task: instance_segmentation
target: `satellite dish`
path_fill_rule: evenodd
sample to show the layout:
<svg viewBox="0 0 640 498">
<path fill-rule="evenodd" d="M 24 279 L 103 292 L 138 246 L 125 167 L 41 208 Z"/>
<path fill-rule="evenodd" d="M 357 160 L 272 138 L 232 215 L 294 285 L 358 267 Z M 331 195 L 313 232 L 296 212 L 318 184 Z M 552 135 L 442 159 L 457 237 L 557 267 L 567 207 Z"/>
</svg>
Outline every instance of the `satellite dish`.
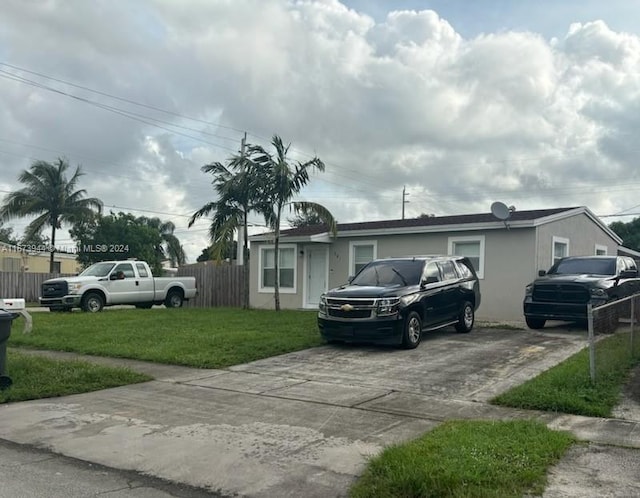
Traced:
<svg viewBox="0 0 640 498">
<path fill-rule="evenodd" d="M 508 206 L 501 202 L 497 201 L 492 203 L 491 207 L 491 211 L 494 217 L 502 221 L 506 221 L 510 218 L 512 211 Z"/>
</svg>

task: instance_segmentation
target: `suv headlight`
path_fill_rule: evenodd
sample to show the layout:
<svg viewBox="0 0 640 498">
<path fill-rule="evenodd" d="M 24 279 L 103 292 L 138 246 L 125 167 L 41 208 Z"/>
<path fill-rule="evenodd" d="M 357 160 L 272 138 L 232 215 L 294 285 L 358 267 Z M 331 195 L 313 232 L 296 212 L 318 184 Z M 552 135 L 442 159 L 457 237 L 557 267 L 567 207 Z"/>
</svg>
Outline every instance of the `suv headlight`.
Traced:
<svg viewBox="0 0 640 498">
<path fill-rule="evenodd" d="M 326 297 L 323 293 L 320 297 L 319 302 L 319 312 L 323 314 L 326 314 L 327 307 L 326 298 Z"/>
<path fill-rule="evenodd" d="M 377 316 L 389 315 L 393 315 L 398 313 L 400 300 L 398 297 L 393 297 L 389 298 L 383 298 L 378 301 L 377 312 Z"/>
<path fill-rule="evenodd" d="M 529 297 L 532 296 L 533 292 L 533 284 L 531 283 L 525 286 L 525 297 Z"/>
<path fill-rule="evenodd" d="M 68 289 L 71 294 L 77 293 L 81 288 L 82 287 L 82 283 L 68 283 Z"/>
</svg>

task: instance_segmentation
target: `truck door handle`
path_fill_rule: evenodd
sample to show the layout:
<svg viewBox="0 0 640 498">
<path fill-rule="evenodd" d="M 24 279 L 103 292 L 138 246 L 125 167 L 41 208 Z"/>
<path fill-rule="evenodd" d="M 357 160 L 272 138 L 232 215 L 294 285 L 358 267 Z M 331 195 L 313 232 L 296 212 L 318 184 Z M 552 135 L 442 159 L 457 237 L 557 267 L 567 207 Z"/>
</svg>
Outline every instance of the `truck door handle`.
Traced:
<svg viewBox="0 0 640 498">
<path fill-rule="evenodd" d="M 137 287 L 139 285 L 139 281 L 136 281 L 135 284 Z"/>
</svg>

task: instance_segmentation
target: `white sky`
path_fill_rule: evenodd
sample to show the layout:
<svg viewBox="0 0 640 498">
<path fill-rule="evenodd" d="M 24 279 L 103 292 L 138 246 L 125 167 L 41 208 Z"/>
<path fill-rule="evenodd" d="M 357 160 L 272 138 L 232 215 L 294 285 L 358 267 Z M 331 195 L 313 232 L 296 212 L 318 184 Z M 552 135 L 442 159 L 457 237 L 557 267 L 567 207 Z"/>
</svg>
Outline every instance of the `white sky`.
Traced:
<svg viewBox="0 0 640 498">
<path fill-rule="evenodd" d="M 630 221 L 640 210 L 638 156 L 640 145 L 640 1 L 634 0 L 540 2 L 492 1 L 409 1 L 153 0 L 130 2 L 70 0 L 3 0 L 0 21 L 0 185 L 0 203 L 7 192 L 20 187 L 16 176 L 36 158 L 51 161 L 62 155 L 85 170 L 80 186 L 104 201 L 106 209 L 171 220 L 192 262 L 208 244 L 206 219 L 187 230 L 187 218 L 213 196 L 209 178 L 199 170 L 204 163 L 224 161 L 238 149 L 244 130 L 250 143 L 267 145 L 274 132 L 293 145 L 294 157 L 303 161 L 317 154 L 327 165 L 326 173 L 316 175 L 299 199 L 324 203 L 340 222 L 401 218 L 403 186 L 408 191 L 407 218 L 426 213 L 441 215 L 487 212 L 495 199 L 523 209 L 586 205 L 606 221 Z M 20 234 L 29 219 L 9 224 Z"/>
</svg>

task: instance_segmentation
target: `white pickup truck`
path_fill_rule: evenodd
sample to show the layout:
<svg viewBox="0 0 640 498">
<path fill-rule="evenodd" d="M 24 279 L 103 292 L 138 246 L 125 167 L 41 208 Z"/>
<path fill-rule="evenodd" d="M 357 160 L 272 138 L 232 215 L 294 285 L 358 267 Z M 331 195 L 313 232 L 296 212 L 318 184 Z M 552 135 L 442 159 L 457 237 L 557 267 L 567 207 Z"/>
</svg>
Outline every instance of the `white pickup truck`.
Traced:
<svg viewBox="0 0 640 498">
<path fill-rule="evenodd" d="M 87 312 L 99 312 L 106 306 L 126 304 L 134 305 L 138 308 L 150 308 L 155 304 L 163 304 L 167 307 L 176 308 L 181 307 L 183 302 L 197 295 L 195 277 L 153 277 L 147 262 L 126 260 L 127 261 L 106 261 L 93 264 L 77 276 L 49 279 L 42 283 L 42 294 L 39 300 L 41 305 L 53 311 L 67 311 L 78 307 Z"/>
</svg>

